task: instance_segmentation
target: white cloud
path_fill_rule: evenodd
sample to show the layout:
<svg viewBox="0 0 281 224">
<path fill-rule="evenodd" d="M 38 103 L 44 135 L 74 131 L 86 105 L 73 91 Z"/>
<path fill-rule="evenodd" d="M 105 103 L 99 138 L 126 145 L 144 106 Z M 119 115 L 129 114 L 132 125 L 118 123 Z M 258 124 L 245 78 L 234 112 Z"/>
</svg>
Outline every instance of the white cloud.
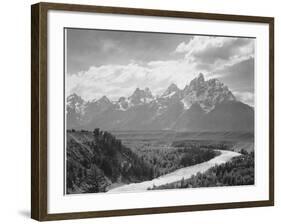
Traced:
<svg viewBox="0 0 281 224">
<path fill-rule="evenodd" d="M 87 100 L 95 99 L 105 95 L 114 100 L 121 96 L 130 96 L 136 87 L 143 88 L 148 87 L 156 94 L 162 93 L 172 82 L 177 84 L 181 89 L 198 73 L 195 68 L 195 64 L 189 63 L 185 60 L 176 60 L 174 61 L 153 61 L 143 65 L 140 65 L 136 63 L 132 63 L 127 65 L 106 65 L 98 67 L 93 66 L 87 71 L 72 75 L 67 75 L 67 94 L 76 93 Z"/>
<path fill-rule="evenodd" d="M 184 53 L 187 60 L 197 62 L 198 67 L 205 68 L 206 71 L 212 72 L 216 70 L 222 70 L 224 67 L 233 65 L 254 56 L 254 40 L 246 38 L 219 37 L 201 36 L 196 36 L 189 41 L 187 43 L 183 42 L 178 45 L 175 51 L 177 53 Z"/>
<path fill-rule="evenodd" d="M 196 36 L 187 43 L 183 42 L 176 47 L 175 52 L 184 54 L 183 58 L 174 60 L 151 61 L 147 63 L 137 63 L 132 59 L 130 64 L 126 65 L 113 65 L 93 66 L 87 71 L 81 72 L 71 75 L 67 74 L 67 94 L 76 93 L 87 100 L 96 99 L 105 95 L 114 100 L 122 96 L 130 96 L 137 87 L 142 88 L 149 87 L 154 94 L 160 94 L 173 82 L 183 89 L 185 85 L 199 73 L 202 72 L 208 78 L 219 77 L 214 71 L 223 70 L 223 68 L 231 66 L 253 55 L 254 41 L 244 41 L 239 38 L 214 37 Z M 250 99 L 246 99 L 246 95 L 241 94 L 241 99 L 250 101 Z M 110 43 L 106 50 L 113 48 Z"/>
<path fill-rule="evenodd" d="M 233 92 L 233 93 L 237 99 L 238 100 L 247 104 L 254 107 L 254 94 L 251 92 Z"/>
<path fill-rule="evenodd" d="M 205 50 L 209 47 L 214 47 L 218 48 L 224 45 L 225 42 L 231 41 L 232 38 L 220 37 L 199 36 L 198 36 L 196 36 L 187 43 L 183 42 L 178 45 L 176 49 L 176 52 L 183 53 L 185 52 L 187 54 L 186 56 L 190 55 L 195 52 L 200 52 Z"/>
</svg>

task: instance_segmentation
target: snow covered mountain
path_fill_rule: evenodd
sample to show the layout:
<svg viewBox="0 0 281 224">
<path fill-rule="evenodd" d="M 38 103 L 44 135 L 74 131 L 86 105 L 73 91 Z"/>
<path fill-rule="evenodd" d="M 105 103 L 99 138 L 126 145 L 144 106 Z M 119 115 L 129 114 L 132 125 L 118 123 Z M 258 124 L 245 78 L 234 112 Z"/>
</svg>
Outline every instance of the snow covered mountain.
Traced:
<svg viewBox="0 0 281 224">
<path fill-rule="evenodd" d="M 186 108 L 189 107 L 195 103 L 198 103 L 202 109 L 206 112 L 209 112 L 214 109 L 214 107 L 218 104 L 223 102 L 224 101 L 234 101 L 236 100 L 234 96 L 228 88 L 227 86 L 226 86 L 218 80 L 216 79 L 211 79 L 207 81 L 204 80 L 204 77 L 202 73 L 200 73 L 197 78 L 191 81 L 189 85 L 187 85 L 184 89 L 184 96 L 183 101 L 186 106 Z"/>
<path fill-rule="evenodd" d="M 254 127 L 254 112 L 253 108 L 237 100 L 230 90 L 222 83 L 217 79 L 212 79 L 206 80 L 201 72 L 197 77 L 192 80 L 183 90 L 179 89 L 176 84 L 172 83 L 163 94 L 157 97 L 153 96 L 149 88 L 141 89 L 137 88 L 130 97 L 120 97 L 118 101 L 111 101 L 105 96 L 98 100 L 93 100 L 87 103 L 80 97 L 75 94 L 68 96 L 67 101 L 67 128 L 87 129 L 92 130 L 97 127 L 103 129 L 112 130 L 165 130 L 190 131 L 253 131 Z"/>
</svg>

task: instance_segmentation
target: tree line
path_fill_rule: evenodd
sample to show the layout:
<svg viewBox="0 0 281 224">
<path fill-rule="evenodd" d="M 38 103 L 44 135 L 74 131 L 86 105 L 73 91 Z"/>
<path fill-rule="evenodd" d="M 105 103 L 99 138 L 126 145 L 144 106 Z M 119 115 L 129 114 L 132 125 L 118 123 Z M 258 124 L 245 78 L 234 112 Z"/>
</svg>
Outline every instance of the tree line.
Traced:
<svg viewBox="0 0 281 224">
<path fill-rule="evenodd" d="M 235 157 L 229 162 L 225 163 L 226 164 L 217 165 L 211 168 L 204 173 L 198 173 L 190 178 L 188 179 L 183 179 L 179 181 L 172 183 L 159 186 L 155 186 L 149 190 L 163 189 L 186 188 L 208 187 L 223 186 L 251 185 L 255 184 L 254 183 L 254 152 L 249 153 L 243 149 L 243 153 L 241 156 Z"/>
</svg>

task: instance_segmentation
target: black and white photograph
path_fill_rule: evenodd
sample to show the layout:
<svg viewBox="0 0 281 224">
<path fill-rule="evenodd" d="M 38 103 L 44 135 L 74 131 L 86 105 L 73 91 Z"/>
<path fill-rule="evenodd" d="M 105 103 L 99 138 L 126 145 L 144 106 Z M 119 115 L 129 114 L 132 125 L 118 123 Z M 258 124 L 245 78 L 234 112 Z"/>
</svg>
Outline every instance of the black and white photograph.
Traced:
<svg viewBox="0 0 281 224">
<path fill-rule="evenodd" d="M 220 187 L 255 185 L 255 68 L 255 38 L 234 36 L 213 36 L 183 33 L 166 33 L 131 31 L 72 28 L 64 28 L 64 46 L 65 50 L 64 61 L 64 79 L 65 103 L 64 107 L 65 137 L 65 194 L 100 193 L 120 193 L 171 190 L 189 190 L 193 188 Z"/>
</svg>

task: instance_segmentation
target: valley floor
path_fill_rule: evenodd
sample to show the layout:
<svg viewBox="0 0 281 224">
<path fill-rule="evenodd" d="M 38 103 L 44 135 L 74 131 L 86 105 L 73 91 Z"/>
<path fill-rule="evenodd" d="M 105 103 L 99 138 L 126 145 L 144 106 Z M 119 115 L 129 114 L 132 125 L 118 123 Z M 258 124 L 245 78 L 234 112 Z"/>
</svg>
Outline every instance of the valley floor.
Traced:
<svg viewBox="0 0 281 224">
<path fill-rule="evenodd" d="M 107 192 L 110 193 L 117 193 L 136 192 L 145 191 L 149 189 L 147 188 L 153 188 L 154 186 L 158 186 L 179 181 L 183 178 L 186 179 L 190 178 L 192 175 L 196 175 L 199 172 L 203 173 L 212 167 L 225 163 L 229 161 L 234 157 L 241 155 L 240 153 L 231 151 L 223 150 L 216 150 L 221 153 L 220 155 L 208 161 L 202 163 L 187 167 L 176 170 L 172 172 L 149 181 L 145 181 L 140 183 L 133 183 L 117 187 L 112 189 Z"/>
</svg>

